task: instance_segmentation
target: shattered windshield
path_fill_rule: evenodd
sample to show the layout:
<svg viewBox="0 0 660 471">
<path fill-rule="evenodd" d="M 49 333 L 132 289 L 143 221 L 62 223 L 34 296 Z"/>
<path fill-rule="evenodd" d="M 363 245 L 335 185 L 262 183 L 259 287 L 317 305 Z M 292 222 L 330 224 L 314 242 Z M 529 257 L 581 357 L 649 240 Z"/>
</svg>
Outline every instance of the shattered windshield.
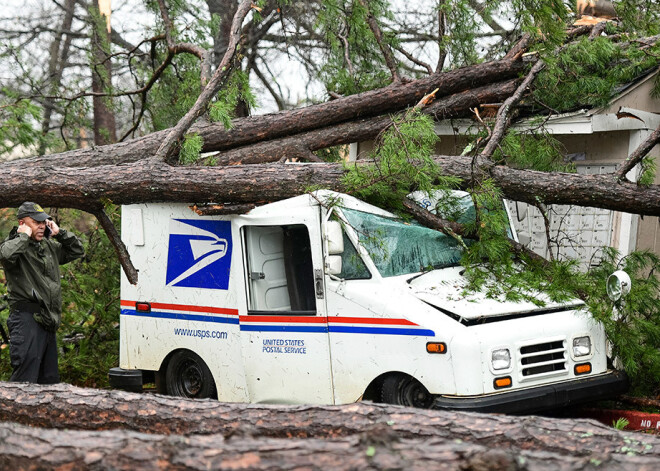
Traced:
<svg viewBox="0 0 660 471">
<path fill-rule="evenodd" d="M 462 254 L 462 249 L 460 245 L 455 239 L 435 230 L 430 229 L 413 222 L 405 222 L 399 219 L 389 218 L 365 212 L 343 208 L 343 212 L 352 228 L 356 231 L 361 244 L 367 251 L 382 276 L 387 277 L 416 273 L 432 268 L 439 268 L 458 265 Z"/>
<path fill-rule="evenodd" d="M 439 190 L 432 196 L 420 191 L 408 195 L 422 207 L 435 214 L 439 215 L 444 219 L 464 224 L 474 223 L 476 218 L 476 210 L 471 197 L 467 192 L 461 191 L 443 191 Z M 508 238 L 513 238 L 513 233 L 510 225 L 508 223 L 506 229 Z M 499 208 L 493 209 L 500 209 L 506 212 L 506 208 L 502 200 Z M 488 213 L 491 211 L 487 208 L 481 208 Z"/>
</svg>

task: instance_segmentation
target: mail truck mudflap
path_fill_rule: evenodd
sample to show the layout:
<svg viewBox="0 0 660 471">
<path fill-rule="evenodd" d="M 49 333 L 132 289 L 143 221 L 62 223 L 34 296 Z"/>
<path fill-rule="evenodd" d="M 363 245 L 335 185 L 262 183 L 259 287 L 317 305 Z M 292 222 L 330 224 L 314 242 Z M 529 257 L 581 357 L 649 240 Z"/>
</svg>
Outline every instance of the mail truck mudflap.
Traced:
<svg viewBox="0 0 660 471">
<path fill-rule="evenodd" d="M 436 409 L 449 409 L 479 412 L 494 412 L 512 414 L 518 414 L 531 413 L 565 407 L 587 402 L 612 398 L 626 391 L 629 385 L 627 376 L 621 371 L 609 371 L 600 375 L 537 387 L 480 396 L 461 397 L 453 396 L 437 396 L 432 407 Z"/>
<path fill-rule="evenodd" d="M 117 367 L 112 367 L 108 373 L 110 386 L 113 388 L 133 392 L 142 392 L 143 382 L 142 371 L 133 369 L 124 369 Z"/>
</svg>

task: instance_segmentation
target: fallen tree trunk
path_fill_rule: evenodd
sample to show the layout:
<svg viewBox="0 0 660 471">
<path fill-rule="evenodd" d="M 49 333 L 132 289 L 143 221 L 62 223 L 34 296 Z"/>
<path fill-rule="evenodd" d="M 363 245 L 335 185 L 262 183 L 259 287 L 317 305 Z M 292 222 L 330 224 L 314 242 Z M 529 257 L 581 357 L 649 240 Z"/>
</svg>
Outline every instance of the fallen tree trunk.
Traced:
<svg viewBox="0 0 660 471">
<path fill-rule="evenodd" d="M 378 115 L 346 122 L 336 123 L 305 131 L 289 118 L 280 113 L 280 117 L 291 124 L 292 128 L 286 137 L 274 138 L 270 136 L 268 126 L 274 115 L 258 116 L 234 120 L 232 129 L 228 131 L 219 123 L 199 123 L 191 129 L 204 139 L 204 152 L 221 151 L 215 158 L 217 165 L 246 164 L 276 162 L 284 158 L 306 157 L 309 152 L 333 146 L 372 139 L 391 122 L 390 115 Z M 10 171 L 14 166 L 61 167 L 87 167 L 126 164 L 145 160 L 155 153 L 166 134 L 167 130 L 150 134 L 141 138 L 111 145 L 80 149 L 56 154 L 13 161 L 0 165 L 0 172 Z M 518 80 L 513 79 L 459 92 L 439 99 L 423 111 L 439 120 L 470 115 L 472 109 L 483 103 L 498 103 L 515 91 Z M 260 129 L 263 134 L 253 142 L 245 142 L 244 135 L 236 132 L 237 128 L 245 129 L 245 136 Z M 229 148 L 227 132 L 235 133 L 235 145 Z M 220 145 L 216 145 L 219 136 L 225 136 Z M 392 114 L 398 110 L 393 107 Z"/>
<path fill-rule="evenodd" d="M 203 135 L 205 142 L 204 150 L 223 150 L 298 133 L 356 119 L 396 112 L 414 105 L 427 94 L 438 87 L 438 97 L 447 96 L 458 92 L 517 77 L 528 65 L 518 60 L 504 59 L 462 68 L 404 83 L 393 84 L 383 88 L 299 109 L 248 118 L 240 121 L 235 120 L 232 129 Z"/>
<path fill-rule="evenodd" d="M 288 158 L 305 158 L 310 152 L 334 146 L 373 139 L 391 123 L 391 115 L 383 115 L 334 125 L 279 139 L 270 140 L 252 145 L 236 148 L 222 152 L 215 157 L 217 165 L 251 164 L 273 162 Z M 468 90 L 438 99 L 429 106 L 423 108 L 423 113 L 432 116 L 437 120 L 455 118 L 469 114 L 474 107 L 478 108 L 480 104 L 501 102 L 515 91 L 519 80 L 510 80 L 505 82 L 497 83 Z"/>
<path fill-rule="evenodd" d="M 328 469 L 347 470 L 370 469 L 407 469 L 416 470 L 439 469 L 504 470 L 548 470 L 598 468 L 625 470 L 657 469 L 660 463 L 657 451 L 659 440 L 654 437 L 637 438 L 631 434 L 618 433 L 617 449 L 606 451 L 590 448 L 569 455 L 553 449 L 541 452 L 527 449 L 524 443 L 518 443 L 514 449 L 500 449 L 453 439 L 403 439 L 384 433 L 382 428 L 374 428 L 357 436 L 327 439 L 279 439 L 244 436 L 203 435 L 177 436 L 148 435 L 129 431 L 89 432 L 38 429 L 14 424 L 0 423 L 0 468 L 5 469 L 74 469 L 153 470 L 173 469 L 181 470 L 236 469 Z M 590 444 L 578 438 L 579 446 L 592 445 L 595 440 L 591 437 Z"/>
<path fill-rule="evenodd" d="M 298 109 L 232 120 L 232 127 L 226 130 L 221 123 L 199 122 L 189 130 L 198 134 L 204 139 L 203 152 L 223 151 L 285 137 L 350 121 L 379 116 L 388 113 L 394 113 L 415 105 L 422 97 L 439 87 L 438 98 L 516 78 L 529 65 L 517 59 L 504 59 L 459 69 L 404 83 L 393 84 L 384 88 Z M 98 165 L 111 165 L 139 161 L 155 154 L 160 145 L 171 130 L 167 129 L 128 141 L 110 145 L 81 149 L 22 160 L 23 165 L 70 167 L 86 167 Z"/>
<path fill-rule="evenodd" d="M 50 168 L 13 165 L 0 180 L 0 191 L 5 206 L 19 206 L 24 200 L 48 201 L 50 206 L 70 207 L 86 210 L 96 210 L 99 201 L 110 201 L 117 204 L 149 202 L 232 203 L 256 203 L 279 200 L 301 194 L 313 187 L 321 187 L 341 191 L 346 189 L 341 182 L 345 171 L 341 164 L 318 163 L 310 164 L 267 164 L 214 167 L 177 167 L 150 160 L 130 164 L 87 168 Z M 514 169 L 506 166 L 488 167 L 489 174 L 507 198 L 528 203 L 565 204 L 588 206 L 645 215 L 660 216 L 660 185 L 640 187 L 633 183 L 617 182 L 614 175 L 587 175 Z M 462 178 L 467 185 L 473 178 L 472 158 L 460 156 L 436 156 L 435 159 L 444 174 Z"/>
<path fill-rule="evenodd" d="M 48 201 L 50 206 L 69 207 L 88 210 L 89 205 L 101 200 L 111 201 L 117 204 L 161 201 L 166 202 L 195 202 L 240 203 L 273 201 L 300 194 L 313 185 L 321 185 L 328 188 L 341 189 L 340 179 L 345 170 L 338 164 L 286 164 L 241 165 L 222 167 L 177 167 L 150 160 L 139 162 L 117 166 L 105 166 L 86 168 L 21 168 L 17 166 L 4 174 L 0 182 L 0 193 L 6 206 L 18 206 L 23 201 L 32 198 L 38 201 Z M 41 186 L 26 185 L 27 181 L 41 181 Z"/>
<path fill-rule="evenodd" d="M 384 452 L 388 459 L 400 458 L 390 466 L 397 468 L 408 462 L 448 453 L 462 456 L 497 448 L 503 456 L 536 458 L 548 459 L 549 468 L 583 465 L 595 460 L 603 463 L 653 466 L 660 465 L 660 438 L 650 435 L 621 432 L 591 420 L 560 419 L 532 416 L 522 417 L 449 411 L 434 411 L 377 404 L 361 403 L 339 406 L 282 406 L 221 403 L 213 400 L 196 400 L 114 391 L 85 389 L 63 384 L 45 386 L 22 383 L 0 383 L 0 419 L 45 429 L 29 428 L 6 424 L 0 425 L 0 468 L 4 460 L 36 455 L 47 446 L 57 450 L 72 449 L 86 456 L 94 452 L 113 460 L 112 453 L 129 458 L 136 450 L 154 447 L 147 455 L 155 462 L 162 458 L 173 464 L 190 449 L 190 456 L 213 457 L 247 453 L 279 456 L 281 463 L 314 467 L 327 459 L 331 468 L 344 463 L 361 463 L 369 446 L 377 447 L 376 454 Z M 297 462 L 287 454 L 291 449 L 315 462 Z M 88 433 L 52 432 L 52 428 L 84 430 Z M 109 429 L 122 431 L 102 434 L 89 432 Z M 167 438 L 161 435 L 192 435 L 188 438 Z M 160 435 L 141 436 L 136 432 Z M 174 455 L 167 455 L 167 450 L 175 450 Z"/>
</svg>

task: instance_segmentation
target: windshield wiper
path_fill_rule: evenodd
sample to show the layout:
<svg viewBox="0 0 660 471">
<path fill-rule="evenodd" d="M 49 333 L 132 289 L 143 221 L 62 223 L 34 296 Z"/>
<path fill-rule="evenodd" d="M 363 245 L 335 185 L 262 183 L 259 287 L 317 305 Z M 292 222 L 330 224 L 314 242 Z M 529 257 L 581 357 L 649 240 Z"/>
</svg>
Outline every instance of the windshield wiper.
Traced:
<svg viewBox="0 0 660 471">
<path fill-rule="evenodd" d="M 454 266 L 458 266 L 458 263 L 449 263 L 445 264 L 438 264 L 423 268 L 421 272 L 414 275 L 405 281 L 409 284 L 414 280 L 428 273 L 437 269 L 446 268 Z"/>
</svg>

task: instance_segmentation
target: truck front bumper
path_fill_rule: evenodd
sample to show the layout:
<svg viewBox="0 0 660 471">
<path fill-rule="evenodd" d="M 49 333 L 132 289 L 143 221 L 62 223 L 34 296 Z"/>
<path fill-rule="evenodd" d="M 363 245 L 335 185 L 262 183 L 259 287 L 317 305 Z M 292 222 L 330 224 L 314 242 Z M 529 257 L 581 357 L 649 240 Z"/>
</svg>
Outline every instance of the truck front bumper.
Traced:
<svg viewBox="0 0 660 471">
<path fill-rule="evenodd" d="M 629 385 L 627 376 L 621 371 L 609 371 L 607 373 L 544 386 L 480 396 L 459 397 L 455 396 L 437 396 L 433 405 L 434 409 L 447 409 L 515 414 L 531 413 L 564 407 L 586 402 L 612 398 L 626 391 Z"/>
</svg>

